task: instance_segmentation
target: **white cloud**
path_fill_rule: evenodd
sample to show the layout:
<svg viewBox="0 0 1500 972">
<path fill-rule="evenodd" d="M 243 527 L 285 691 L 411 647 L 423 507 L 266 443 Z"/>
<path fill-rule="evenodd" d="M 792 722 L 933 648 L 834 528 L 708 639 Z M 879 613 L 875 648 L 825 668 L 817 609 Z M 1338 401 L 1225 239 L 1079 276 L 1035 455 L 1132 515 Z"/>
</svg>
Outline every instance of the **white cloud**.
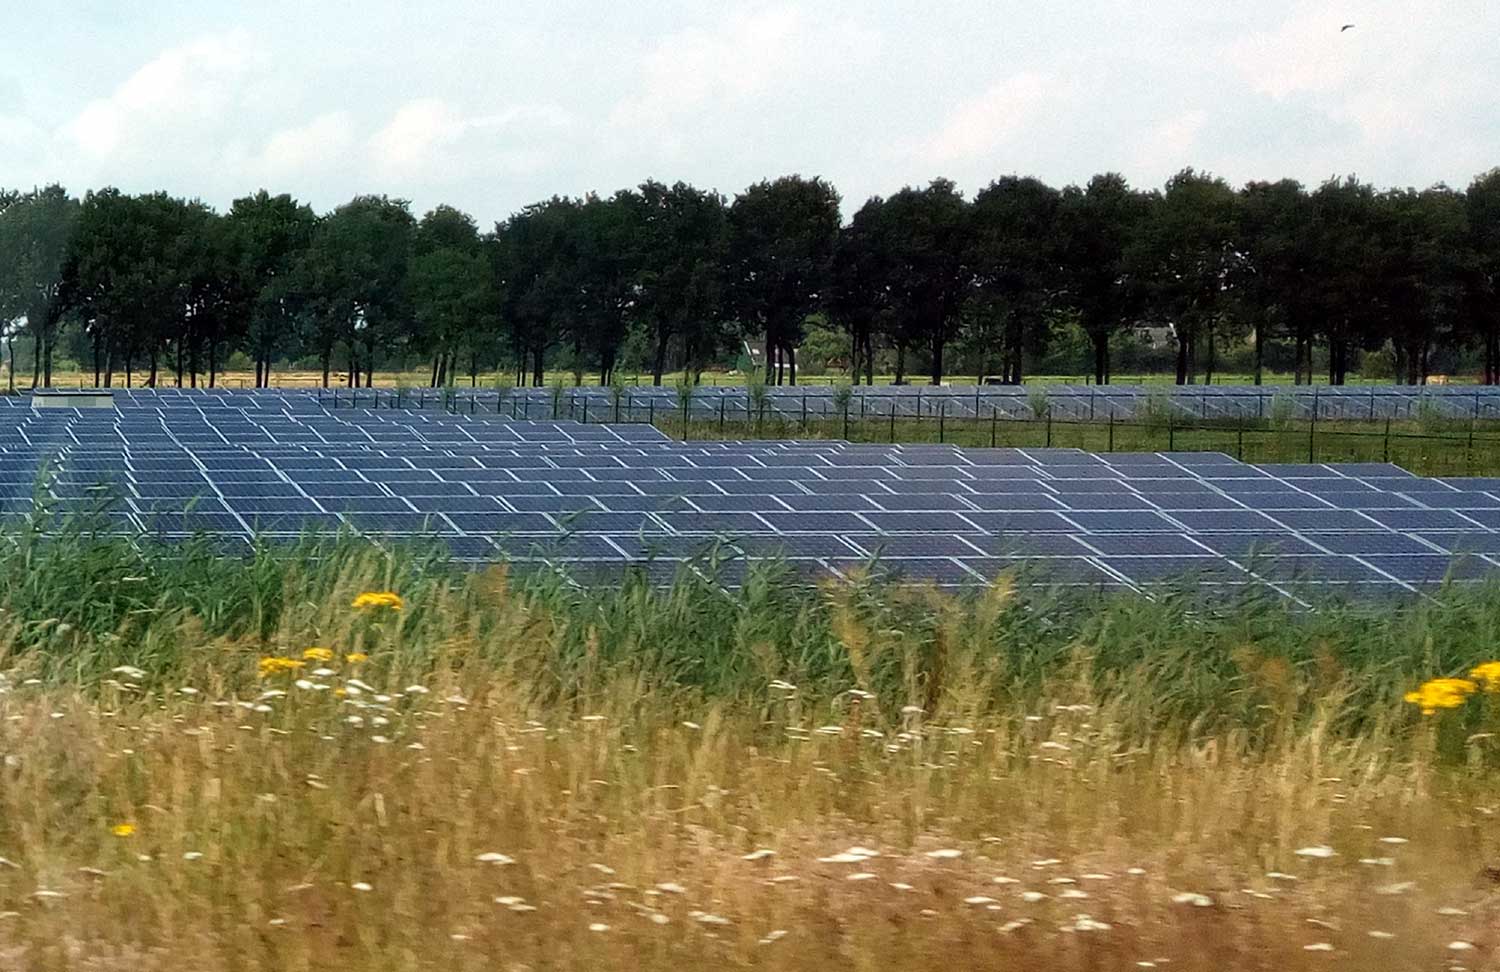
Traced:
<svg viewBox="0 0 1500 972">
<path fill-rule="evenodd" d="M 370 157 L 376 170 L 385 177 L 401 177 L 447 175 L 486 166 L 504 171 L 525 170 L 539 165 L 546 156 L 546 145 L 573 124 L 571 116 L 559 107 L 547 105 L 510 106 L 489 114 L 466 116 L 440 98 L 425 98 L 406 103 L 369 140 Z"/>
<path fill-rule="evenodd" d="M 332 167 L 344 158 L 355 141 L 354 123 L 347 112 L 337 111 L 320 115 L 301 125 L 282 129 L 271 135 L 259 154 L 254 167 L 269 178 L 286 178 Z"/>
<path fill-rule="evenodd" d="M 987 160 L 1014 140 L 1048 112 L 1072 96 L 1072 85 L 1039 73 L 1023 72 L 997 82 L 980 94 L 957 103 L 949 110 L 935 133 L 917 145 L 913 153 L 928 164 L 943 165 Z"/>
<path fill-rule="evenodd" d="M 201 125 L 221 124 L 235 104 L 240 85 L 259 60 L 259 53 L 247 32 L 239 31 L 208 36 L 166 50 L 138 70 L 106 96 L 88 103 L 77 116 L 63 126 L 61 134 L 77 148 L 96 158 L 160 146 L 163 133 L 181 134 Z"/>
<path fill-rule="evenodd" d="M 1154 125 L 1145 133 L 1142 141 L 1135 150 L 1133 162 L 1135 171 L 1154 173 L 1172 173 L 1190 165 L 1201 165 L 1203 160 L 1195 155 L 1200 150 L 1199 137 L 1209 118 L 1208 113 L 1202 110 L 1189 110 L 1169 117 Z"/>
<path fill-rule="evenodd" d="M 1232 44 L 1223 52 L 1227 61 L 1256 92 L 1281 100 L 1297 94 L 1336 91 L 1355 76 L 1363 59 L 1368 57 L 1378 35 L 1368 27 L 1363 33 L 1341 32 L 1343 20 L 1338 13 L 1316 11 L 1295 15 L 1271 30 L 1255 32 Z"/>
<path fill-rule="evenodd" d="M 611 122 L 618 127 L 657 126 L 711 104 L 724 109 L 761 93 L 796 68 L 799 50 L 804 52 L 810 39 L 806 18 L 795 7 L 779 6 L 752 12 L 736 12 L 714 29 L 691 28 L 663 36 L 643 60 L 641 90 L 620 102 L 611 113 Z"/>
</svg>

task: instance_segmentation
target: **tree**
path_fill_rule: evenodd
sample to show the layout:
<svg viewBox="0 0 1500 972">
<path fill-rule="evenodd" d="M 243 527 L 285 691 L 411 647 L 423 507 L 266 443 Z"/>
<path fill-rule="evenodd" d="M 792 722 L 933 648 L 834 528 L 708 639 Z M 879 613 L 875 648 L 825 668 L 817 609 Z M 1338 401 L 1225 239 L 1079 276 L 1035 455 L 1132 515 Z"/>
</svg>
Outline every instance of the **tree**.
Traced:
<svg viewBox="0 0 1500 972">
<path fill-rule="evenodd" d="M 891 295 L 884 250 L 880 244 L 883 199 L 873 196 L 856 212 L 850 224 L 840 230 L 834 264 L 830 314 L 850 336 L 850 369 L 852 380 L 858 384 L 862 362 L 866 383 L 874 385 L 874 339 L 876 334 L 889 328 L 888 316 L 891 312 Z"/>
<path fill-rule="evenodd" d="M 377 348 L 399 346 L 412 340 L 406 285 L 414 221 L 406 201 L 379 196 L 359 196 L 317 222 L 309 247 L 302 254 L 296 272 L 297 298 L 306 308 L 305 317 L 311 344 L 318 349 L 325 388 L 329 382 L 332 354 L 341 341 L 349 352 L 349 386 L 358 388 L 362 369 L 366 386 L 373 382 L 373 369 Z"/>
<path fill-rule="evenodd" d="M 1465 194 L 1468 230 L 1466 248 L 1471 258 L 1466 276 L 1470 325 L 1482 348 L 1484 382 L 1489 385 L 1500 384 L 1500 169 L 1494 169 L 1475 178 Z"/>
<path fill-rule="evenodd" d="M 294 334 L 305 309 L 301 294 L 295 285 L 294 270 L 302 263 L 318 220 L 311 208 L 285 194 L 273 196 L 264 190 L 234 201 L 226 220 L 236 261 L 235 272 L 246 292 L 247 348 L 255 362 L 255 387 L 269 387 L 273 360 Z"/>
<path fill-rule="evenodd" d="M 1434 346 L 1457 332 L 1464 298 L 1465 244 L 1469 234 L 1463 195 L 1441 185 L 1423 191 L 1394 189 L 1376 197 L 1377 233 L 1365 235 L 1379 246 L 1373 262 L 1379 276 L 1372 282 L 1379 297 L 1374 309 L 1384 317 L 1385 329 L 1397 352 L 1398 374 L 1409 384 L 1425 384 L 1429 373 L 1429 355 Z M 1381 333 L 1371 327 L 1371 338 Z"/>
<path fill-rule="evenodd" d="M 1123 177 L 1113 172 L 1094 176 L 1085 188 L 1070 186 L 1062 192 L 1058 207 L 1057 238 L 1061 278 L 1060 300 L 1072 308 L 1093 346 L 1095 382 L 1106 384 L 1111 378 L 1110 339 L 1115 332 L 1129 324 L 1141 305 L 1142 289 L 1130 256 L 1150 211 L 1150 197 L 1131 190 Z"/>
<path fill-rule="evenodd" d="M 1288 179 L 1272 182 L 1251 182 L 1242 191 L 1236 240 L 1240 251 L 1234 288 L 1241 306 L 1253 320 L 1254 385 L 1262 384 L 1265 339 L 1277 331 L 1295 337 L 1297 353 L 1297 380 L 1300 385 L 1304 347 L 1309 349 L 1316 318 L 1311 270 L 1313 254 L 1310 242 L 1312 211 L 1308 196 L 1299 182 Z"/>
<path fill-rule="evenodd" d="M 426 214 L 416 227 L 408 281 L 412 310 L 423 346 L 432 358 L 431 386 L 440 387 L 450 383 L 460 351 L 468 351 L 471 384 L 476 384 L 480 349 L 488 346 L 498 323 L 498 297 L 495 291 L 495 280 L 474 220 L 454 208 L 441 206 Z"/>
<path fill-rule="evenodd" d="M 670 342 L 680 341 L 685 368 L 695 375 L 728 338 L 723 324 L 724 274 L 729 219 L 724 198 L 716 192 L 701 190 L 680 181 L 670 187 L 656 181 L 644 182 L 632 200 L 637 212 L 637 247 L 634 286 L 636 311 L 651 329 L 653 348 L 653 384 L 661 385 Z"/>
<path fill-rule="evenodd" d="M 952 181 L 937 178 L 924 189 L 905 188 L 886 200 L 881 212 L 884 230 L 881 239 L 892 291 L 894 327 L 911 340 L 926 344 L 930 350 L 931 384 L 940 385 L 944 371 L 944 351 L 958 330 L 961 308 L 970 291 L 971 278 L 965 263 L 970 226 L 968 206 Z"/>
<path fill-rule="evenodd" d="M 496 228 L 495 266 L 505 282 L 503 311 L 510 324 L 519 382 L 524 378 L 529 358 L 532 386 L 541 387 L 544 383 L 545 354 L 563 332 L 572 333 L 576 293 L 572 280 L 576 266 L 577 222 L 581 202 L 557 196 L 546 202 L 531 204 Z"/>
<path fill-rule="evenodd" d="M 1170 179 L 1138 242 L 1137 258 L 1148 276 L 1154 310 L 1175 328 L 1178 347 L 1176 375 L 1177 384 L 1192 384 L 1196 380 L 1199 338 L 1206 338 L 1207 350 L 1205 383 L 1210 382 L 1216 361 L 1216 340 L 1228 307 L 1227 292 L 1235 274 L 1238 251 L 1235 240 L 1237 196 L 1224 180 L 1186 168 Z"/>
<path fill-rule="evenodd" d="M 65 306 L 62 297 L 63 273 L 71 239 L 79 217 L 80 203 L 57 184 L 22 195 L 0 193 L 0 314 L 6 321 L 25 320 L 25 328 L 34 340 L 32 386 L 51 387 L 53 353 Z M 14 388 L 14 358 L 11 354 L 11 381 Z"/>
<path fill-rule="evenodd" d="M 1343 384 L 1350 364 L 1350 349 L 1357 344 L 1372 348 L 1393 330 L 1392 316 L 1408 296 L 1396 294 L 1386 273 L 1403 271 L 1402 247 L 1393 236 L 1395 209 L 1379 199 L 1371 186 L 1353 178 L 1328 180 L 1310 195 L 1310 215 L 1303 233 L 1311 248 L 1311 317 L 1318 323 L 1310 330 L 1321 333 L 1328 348 L 1330 384 Z M 1305 356 L 1308 381 L 1312 381 L 1311 338 L 1307 338 Z"/>
<path fill-rule="evenodd" d="M 1036 179 L 1010 176 L 993 182 L 974 198 L 967 262 L 976 284 L 969 299 L 979 327 L 992 321 L 999 330 L 987 344 L 1000 350 L 1002 380 L 1010 384 L 1022 383 L 1024 353 L 1043 350 L 1046 338 L 1046 317 L 1060 288 L 1059 243 L 1055 234 L 1061 200 L 1060 193 Z"/>
<path fill-rule="evenodd" d="M 824 305 L 832 282 L 833 259 L 840 222 L 838 193 L 823 179 L 787 176 L 754 184 L 734 199 L 729 211 L 728 289 L 743 324 L 764 334 L 767 382 L 781 383 L 790 364 L 790 383 L 796 384 L 795 350 L 807 316 Z"/>
</svg>

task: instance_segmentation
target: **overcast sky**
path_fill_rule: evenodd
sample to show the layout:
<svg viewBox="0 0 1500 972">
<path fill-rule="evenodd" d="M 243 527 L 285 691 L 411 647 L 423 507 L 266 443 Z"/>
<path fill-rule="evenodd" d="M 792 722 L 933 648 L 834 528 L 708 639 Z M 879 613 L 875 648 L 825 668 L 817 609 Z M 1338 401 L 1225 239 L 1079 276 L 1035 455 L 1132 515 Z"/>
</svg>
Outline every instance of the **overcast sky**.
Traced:
<svg viewBox="0 0 1500 972">
<path fill-rule="evenodd" d="M 794 172 L 832 179 L 850 212 L 867 197 L 948 175 L 970 194 L 998 176 L 1022 172 L 1062 185 L 1108 169 L 1153 187 L 1188 164 L 1239 182 L 1288 175 L 1310 182 L 1350 172 L 1382 185 L 1459 184 L 1500 162 L 1500 5 L 1492 0 L 1371 0 L 1235 3 L 1194 0 L 999 0 L 726 2 L 561 0 L 530 4 L 485 0 L 59 0 L 13 7 L 6 19 L 7 60 L 0 72 L 0 184 L 24 187 L 59 180 L 75 191 L 111 184 L 133 191 L 163 188 L 220 206 L 259 187 L 291 192 L 323 211 L 361 192 L 408 197 L 419 212 L 444 201 L 466 209 L 486 225 L 535 199 L 679 178 L 731 194 L 759 178 Z"/>
</svg>

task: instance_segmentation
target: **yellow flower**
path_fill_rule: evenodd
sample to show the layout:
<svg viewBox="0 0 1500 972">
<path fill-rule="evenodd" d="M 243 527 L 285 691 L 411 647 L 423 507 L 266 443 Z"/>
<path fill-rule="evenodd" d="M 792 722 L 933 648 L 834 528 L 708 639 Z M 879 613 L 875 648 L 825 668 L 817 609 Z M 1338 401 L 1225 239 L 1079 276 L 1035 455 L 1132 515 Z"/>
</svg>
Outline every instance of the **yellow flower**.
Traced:
<svg viewBox="0 0 1500 972">
<path fill-rule="evenodd" d="M 400 611 L 405 606 L 402 598 L 394 592 L 364 592 L 357 596 L 352 603 L 352 607 L 356 609 L 389 608 L 394 611 Z"/>
<path fill-rule="evenodd" d="M 1419 688 L 1404 695 L 1404 701 L 1419 706 L 1423 715 L 1432 715 L 1439 709 L 1448 709 L 1460 707 L 1478 687 L 1475 682 L 1466 679 L 1450 678 L 1436 678 L 1423 683 Z"/>
<path fill-rule="evenodd" d="M 303 659 L 309 661 L 326 662 L 331 661 L 334 657 L 334 652 L 328 648 L 320 647 L 309 647 L 303 651 Z"/>
<path fill-rule="evenodd" d="M 111 829 L 111 833 L 116 837 L 125 838 L 129 837 L 135 834 L 137 828 L 133 824 L 126 822 L 114 825 Z"/>
<path fill-rule="evenodd" d="M 1500 692 L 1500 661 L 1490 661 L 1481 664 L 1472 669 L 1469 674 L 1470 678 L 1479 683 L 1483 691 L 1487 693 L 1495 693 Z"/>
<path fill-rule="evenodd" d="M 305 666 L 303 661 L 295 659 L 271 656 L 260 658 L 258 665 L 258 673 L 261 678 L 265 678 L 283 672 L 295 671 Z"/>
<path fill-rule="evenodd" d="M 363 652 L 353 652 L 345 655 L 345 662 L 352 664 L 359 664 L 368 660 L 368 655 Z"/>
</svg>

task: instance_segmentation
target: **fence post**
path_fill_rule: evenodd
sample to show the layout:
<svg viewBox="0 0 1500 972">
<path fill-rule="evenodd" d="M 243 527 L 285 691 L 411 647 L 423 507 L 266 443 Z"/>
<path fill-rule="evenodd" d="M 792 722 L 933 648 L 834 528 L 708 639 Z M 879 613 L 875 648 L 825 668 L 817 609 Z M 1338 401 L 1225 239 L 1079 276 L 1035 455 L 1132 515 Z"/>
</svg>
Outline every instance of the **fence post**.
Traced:
<svg viewBox="0 0 1500 972">
<path fill-rule="evenodd" d="M 1315 406 L 1313 410 L 1309 430 L 1308 455 L 1308 463 L 1316 463 L 1316 434 L 1318 415 L 1318 410 L 1316 406 L 1316 391 L 1315 394 Z"/>
<path fill-rule="evenodd" d="M 1112 453 L 1114 450 L 1114 431 L 1115 417 L 1112 408 L 1108 417 L 1108 440 L 1107 451 Z"/>
<path fill-rule="evenodd" d="M 1090 421 L 1093 421 L 1095 417 L 1095 406 L 1096 386 L 1091 386 L 1090 397 L 1089 402 L 1090 406 L 1089 411 L 1089 417 Z"/>
<path fill-rule="evenodd" d="M 1239 461 L 1243 461 L 1244 455 L 1244 419 L 1241 415 L 1237 424 L 1237 453 L 1236 457 Z"/>
<path fill-rule="evenodd" d="M 998 406 L 992 403 L 991 418 L 991 426 L 990 447 L 995 448 L 997 444 Z"/>
<path fill-rule="evenodd" d="M 470 400 L 470 413 L 471 415 L 475 414 L 477 407 L 477 396 L 471 393 Z M 377 405 L 378 403 L 378 396 L 377 398 Z"/>
<path fill-rule="evenodd" d="M 582 416 L 581 420 L 583 424 L 587 424 L 588 420 L 588 409 L 589 401 L 587 396 L 585 395 L 582 402 Z"/>
<path fill-rule="evenodd" d="M 1049 404 L 1046 414 L 1046 447 L 1051 449 L 1053 438 L 1053 434 L 1052 430 L 1053 422 L 1053 410 Z"/>
<path fill-rule="evenodd" d="M 847 441 L 849 438 L 849 414 L 850 408 L 849 403 L 846 402 L 843 409 L 843 439 Z"/>
<path fill-rule="evenodd" d="M 1470 476 L 1474 474 L 1474 445 L 1475 421 L 1471 420 L 1468 432 L 1466 459 Z M 1477 411 L 1477 395 L 1476 397 L 1476 413 Z"/>
<path fill-rule="evenodd" d="M 807 395 L 804 390 L 801 401 L 801 413 L 799 426 L 801 434 L 806 434 L 807 422 Z"/>
<path fill-rule="evenodd" d="M 1390 440 L 1391 418 L 1387 416 L 1385 422 L 1384 438 L 1383 457 L 1383 461 L 1389 463 L 1390 461 Z"/>
<path fill-rule="evenodd" d="M 333 397 L 333 408 L 336 410 L 338 407 L 339 390 L 335 387 Z"/>
<path fill-rule="evenodd" d="M 945 428 L 946 406 L 946 398 L 940 402 L 939 427 L 939 443 L 942 444 L 945 442 Z"/>
<path fill-rule="evenodd" d="M 725 415 L 727 396 L 721 394 L 719 408 L 719 417 L 718 427 L 722 439 L 725 424 Z"/>
<path fill-rule="evenodd" d="M 655 402 L 655 397 L 653 396 L 648 401 L 648 423 L 654 426 L 655 422 L 654 416 Z"/>
<path fill-rule="evenodd" d="M 894 395 L 891 400 L 889 442 L 894 444 L 895 440 L 896 403 Z"/>
<path fill-rule="evenodd" d="M 1168 452 L 1175 451 L 1175 422 L 1173 413 L 1169 410 L 1167 423 L 1168 433 Z"/>
</svg>

